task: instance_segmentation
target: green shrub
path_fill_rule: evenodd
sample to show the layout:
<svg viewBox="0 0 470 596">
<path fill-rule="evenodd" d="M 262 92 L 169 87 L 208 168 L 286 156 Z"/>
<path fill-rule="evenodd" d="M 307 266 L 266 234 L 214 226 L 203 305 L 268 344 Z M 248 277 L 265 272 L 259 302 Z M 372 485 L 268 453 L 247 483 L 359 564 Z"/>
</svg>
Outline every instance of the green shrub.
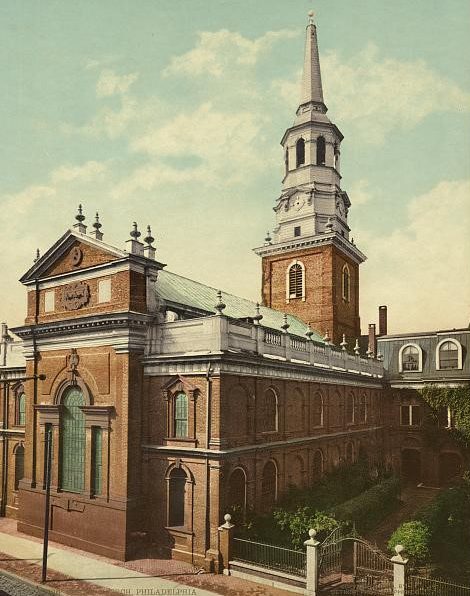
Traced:
<svg viewBox="0 0 470 596">
<path fill-rule="evenodd" d="M 395 554 L 394 547 L 399 544 L 405 547 L 406 556 L 412 559 L 413 563 L 420 564 L 426 563 L 430 561 L 431 551 L 431 532 L 429 528 L 424 522 L 418 521 L 410 521 L 402 524 L 392 535 L 388 544 L 389 549 Z"/>
<path fill-rule="evenodd" d="M 302 548 L 305 540 L 308 539 L 308 530 L 312 528 L 316 529 L 319 534 L 317 538 L 321 540 L 340 524 L 332 517 L 321 511 L 317 511 L 308 507 L 300 507 L 294 512 L 283 509 L 277 509 L 273 512 L 273 516 L 281 530 L 288 532 L 289 537 L 292 547 L 298 549 Z"/>
<path fill-rule="evenodd" d="M 331 512 L 334 518 L 338 520 L 355 524 L 358 531 L 363 532 L 367 531 L 373 528 L 398 505 L 398 499 L 400 491 L 400 482 L 398 478 L 393 477 L 385 480 L 374 486 L 357 496 L 333 508 Z"/>
</svg>

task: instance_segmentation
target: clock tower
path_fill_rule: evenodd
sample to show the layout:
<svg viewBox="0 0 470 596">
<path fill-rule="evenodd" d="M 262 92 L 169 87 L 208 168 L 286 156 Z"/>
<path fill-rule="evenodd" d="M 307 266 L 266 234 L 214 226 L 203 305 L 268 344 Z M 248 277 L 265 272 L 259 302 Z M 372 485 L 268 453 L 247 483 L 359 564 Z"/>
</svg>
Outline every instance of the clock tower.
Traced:
<svg viewBox="0 0 470 596">
<path fill-rule="evenodd" d="M 340 163 L 341 143 L 344 137 L 336 125 L 328 118 L 323 96 L 316 27 L 310 12 L 306 32 L 305 55 L 300 102 L 293 125 L 287 129 L 281 141 L 284 152 L 285 170 L 281 194 L 275 203 L 276 224 L 272 239 L 268 233 L 264 246 L 254 249 L 262 259 L 262 300 L 264 305 L 296 315 L 323 335 L 327 333 L 334 344 L 339 344 L 344 334 L 350 343 L 360 336 L 359 302 L 359 266 L 366 258 L 350 238 L 350 229 L 348 225 L 348 211 L 351 205 L 348 195 L 341 187 Z"/>
</svg>

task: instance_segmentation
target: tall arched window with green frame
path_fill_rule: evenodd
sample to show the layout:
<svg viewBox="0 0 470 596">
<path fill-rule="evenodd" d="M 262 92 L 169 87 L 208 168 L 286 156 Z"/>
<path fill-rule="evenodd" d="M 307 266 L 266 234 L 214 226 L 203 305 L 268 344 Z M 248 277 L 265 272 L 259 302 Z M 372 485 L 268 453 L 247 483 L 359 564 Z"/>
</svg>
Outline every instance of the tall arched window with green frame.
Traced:
<svg viewBox="0 0 470 596">
<path fill-rule="evenodd" d="M 20 426 L 25 426 L 26 418 L 26 398 L 25 394 L 22 390 L 17 397 L 17 424 Z"/>
<path fill-rule="evenodd" d="M 187 437 L 188 433 L 188 400 L 187 396 L 184 392 L 180 392 L 175 396 L 174 401 L 174 436 L 180 438 Z"/>
<path fill-rule="evenodd" d="M 86 405 L 82 391 L 77 387 L 71 387 L 66 392 L 62 400 L 63 410 L 61 419 L 60 438 L 60 485 L 62 490 L 66 491 L 79 493 L 83 491 L 84 487 L 85 453 L 85 417 L 80 407 Z"/>
</svg>

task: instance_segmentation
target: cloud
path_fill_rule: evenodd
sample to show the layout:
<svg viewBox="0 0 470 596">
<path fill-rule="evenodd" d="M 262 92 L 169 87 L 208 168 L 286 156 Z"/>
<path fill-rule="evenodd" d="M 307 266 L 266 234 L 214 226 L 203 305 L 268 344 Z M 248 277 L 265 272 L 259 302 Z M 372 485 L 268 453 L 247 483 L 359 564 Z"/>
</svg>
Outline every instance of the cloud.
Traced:
<svg viewBox="0 0 470 596">
<path fill-rule="evenodd" d="M 370 201 L 373 196 L 373 192 L 370 186 L 370 182 L 365 178 L 354 181 L 351 185 L 348 194 L 354 206 L 358 206 L 363 205 Z"/>
<path fill-rule="evenodd" d="M 107 69 L 102 71 L 96 85 L 96 89 L 97 97 L 101 98 L 116 95 L 123 95 L 127 93 L 132 84 L 138 79 L 139 73 L 132 73 L 125 75 L 117 75 L 113 70 Z"/>
<path fill-rule="evenodd" d="M 63 165 L 53 171 L 50 176 L 51 182 L 54 184 L 58 184 L 64 182 L 70 182 L 78 179 L 80 182 L 88 182 L 92 180 L 97 176 L 105 172 L 107 168 L 105 163 L 94 161 L 89 161 L 84 164 L 79 166 Z"/>
<path fill-rule="evenodd" d="M 248 66 L 254 66 L 261 57 L 269 51 L 275 43 L 298 36 L 300 32 L 296 30 L 287 30 L 271 31 L 256 39 L 251 40 L 238 33 L 224 29 L 216 32 L 201 32 L 195 47 L 191 50 L 182 55 L 173 57 L 169 65 L 163 72 L 164 76 L 174 74 L 191 76 L 192 77 L 207 74 L 217 77 L 221 77 L 231 65 Z"/>
<path fill-rule="evenodd" d="M 430 191 L 411 200 L 408 206 L 406 225 L 385 236 L 358 230 L 356 236 L 361 238 L 361 246 L 370 259 L 363 267 L 363 274 L 361 295 L 363 311 L 367 313 L 367 322 L 377 320 L 377 304 L 388 304 L 390 313 L 390 332 L 407 332 L 416 330 L 439 329 L 468 326 L 470 319 L 470 270 L 468 266 L 468 256 L 470 252 L 470 180 L 442 181 Z"/>
</svg>

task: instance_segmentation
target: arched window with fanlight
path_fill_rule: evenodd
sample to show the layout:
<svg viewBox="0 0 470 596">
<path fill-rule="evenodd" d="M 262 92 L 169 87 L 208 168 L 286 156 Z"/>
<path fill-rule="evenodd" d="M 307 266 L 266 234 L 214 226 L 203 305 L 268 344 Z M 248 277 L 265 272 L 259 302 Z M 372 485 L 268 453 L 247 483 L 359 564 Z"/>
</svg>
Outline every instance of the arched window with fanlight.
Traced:
<svg viewBox="0 0 470 596">
<path fill-rule="evenodd" d="M 299 138 L 297 142 L 296 143 L 296 167 L 298 167 L 305 164 L 305 142 L 303 138 Z"/>
<path fill-rule="evenodd" d="M 262 474 L 261 498 L 263 511 L 268 511 L 274 506 L 277 500 L 277 465 L 271 460 L 265 464 Z"/>
<path fill-rule="evenodd" d="M 287 270 L 286 281 L 286 297 L 287 301 L 294 299 L 305 299 L 305 268 L 302 262 L 296 260 L 290 264 Z"/>
<path fill-rule="evenodd" d="M 268 388 L 263 394 L 261 411 L 262 431 L 265 432 L 272 432 L 278 430 L 278 398 L 274 388 Z"/>
<path fill-rule="evenodd" d="M 23 390 L 19 390 L 16 400 L 17 414 L 17 424 L 20 426 L 25 426 L 26 420 L 26 396 Z"/>
<path fill-rule="evenodd" d="M 230 475 L 228 485 L 227 505 L 231 508 L 238 509 L 244 514 L 246 507 L 246 473 L 241 467 L 237 467 Z"/>
<path fill-rule="evenodd" d="M 65 392 L 62 402 L 63 409 L 62 411 L 60 433 L 60 486 L 63 491 L 79 493 L 83 491 L 84 487 L 85 465 L 85 444 L 86 440 L 85 427 L 85 417 L 82 411 L 81 407 L 85 405 L 85 400 L 82 391 L 77 386 L 72 386 Z"/>
<path fill-rule="evenodd" d="M 319 165 L 325 165 L 326 153 L 326 144 L 325 139 L 322 135 L 317 138 L 316 145 L 316 164 Z"/>
<path fill-rule="evenodd" d="M 342 297 L 344 301 L 349 302 L 350 300 L 350 272 L 349 268 L 347 264 L 346 263 L 343 267 L 342 272 Z"/>
<path fill-rule="evenodd" d="M 399 372 L 422 372 L 422 351 L 421 347 L 416 344 L 410 344 L 406 344 L 401 347 L 399 353 Z"/>
<path fill-rule="evenodd" d="M 457 340 L 451 339 L 443 339 L 438 344 L 436 348 L 436 366 L 437 370 L 462 369 L 462 346 Z"/>
<path fill-rule="evenodd" d="M 321 393 L 317 392 L 313 397 L 312 411 L 312 423 L 314 427 L 319 427 L 323 426 L 323 398 Z"/>
</svg>

